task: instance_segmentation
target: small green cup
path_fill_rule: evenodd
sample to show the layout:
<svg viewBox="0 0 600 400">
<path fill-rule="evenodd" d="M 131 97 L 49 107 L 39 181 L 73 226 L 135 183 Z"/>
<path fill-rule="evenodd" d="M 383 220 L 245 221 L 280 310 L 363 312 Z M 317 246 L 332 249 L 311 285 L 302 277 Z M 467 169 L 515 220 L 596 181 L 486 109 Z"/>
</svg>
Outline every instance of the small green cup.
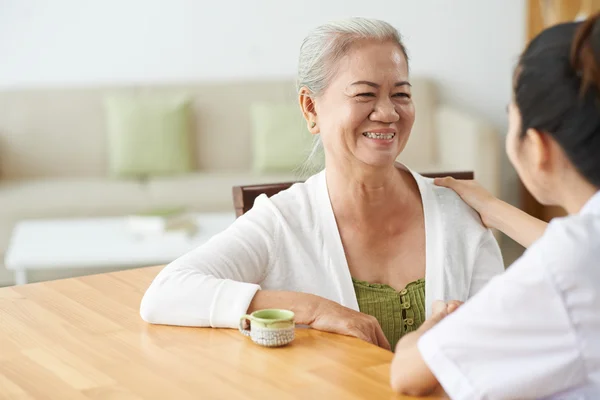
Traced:
<svg viewBox="0 0 600 400">
<path fill-rule="evenodd" d="M 287 345 L 294 340 L 295 334 L 294 312 L 281 309 L 266 309 L 256 311 L 249 315 L 245 315 L 240 318 L 239 330 L 243 334 L 251 338 L 253 342 L 266 347 L 278 347 Z M 250 329 L 244 329 L 244 323 L 247 319 L 250 323 Z"/>
</svg>

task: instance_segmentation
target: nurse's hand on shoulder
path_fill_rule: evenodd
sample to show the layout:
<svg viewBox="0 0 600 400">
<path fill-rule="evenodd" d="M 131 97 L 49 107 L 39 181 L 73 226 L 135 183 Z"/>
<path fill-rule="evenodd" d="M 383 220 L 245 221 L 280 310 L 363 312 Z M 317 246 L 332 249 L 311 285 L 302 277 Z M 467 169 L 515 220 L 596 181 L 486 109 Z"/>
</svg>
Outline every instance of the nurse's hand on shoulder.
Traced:
<svg viewBox="0 0 600 400">
<path fill-rule="evenodd" d="M 367 342 L 372 343 L 387 350 L 391 350 L 390 345 L 385 336 L 376 318 L 372 316 L 359 312 L 343 306 L 335 302 L 327 300 L 319 304 L 316 310 L 314 319 L 309 325 L 315 329 L 356 337 Z"/>
<path fill-rule="evenodd" d="M 527 248 L 541 237 L 544 233 L 547 227 L 547 223 L 531 216 L 519 209 L 511 205 L 496 198 L 486 190 L 474 181 L 462 180 L 457 180 L 450 177 L 440 178 L 434 180 L 435 185 L 446 187 L 453 190 L 471 207 L 478 212 L 484 225 L 489 228 L 494 228 L 504 233 L 523 246 Z"/>
<path fill-rule="evenodd" d="M 433 182 L 437 185 L 451 189 L 457 193 L 466 203 L 480 214 L 483 224 L 490 228 L 490 222 L 488 218 L 488 211 L 489 209 L 497 199 L 490 193 L 476 182 L 472 180 L 457 180 L 451 177 L 446 177 L 442 178 L 436 178 Z"/>
</svg>

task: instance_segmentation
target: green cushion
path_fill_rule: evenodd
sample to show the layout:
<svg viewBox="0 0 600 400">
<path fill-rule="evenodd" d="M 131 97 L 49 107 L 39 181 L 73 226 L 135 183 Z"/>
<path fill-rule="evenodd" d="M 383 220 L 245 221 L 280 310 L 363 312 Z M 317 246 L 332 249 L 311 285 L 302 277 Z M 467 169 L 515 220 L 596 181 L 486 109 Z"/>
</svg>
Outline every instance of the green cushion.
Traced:
<svg viewBox="0 0 600 400">
<path fill-rule="evenodd" d="M 106 100 L 108 139 L 109 166 L 110 174 L 115 177 L 145 177 L 155 175 L 166 175 L 187 172 L 192 170 L 192 161 L 190 141 L 191 131 L 191 102 L 189 98 L 184 96 L 108 96 Z"/>
<path fill-rule="evenodd" d="M 258 172 L 290 172 L 302 166 L 310 153 L 313 141 L 313 137 L 307 129 L 307 124 L 302 115 L 299 105 L 295 104 L 280 104 L 256 103 L 251 106 L 251 114 L 253 138 L 253 169 Z"/>
</svg>

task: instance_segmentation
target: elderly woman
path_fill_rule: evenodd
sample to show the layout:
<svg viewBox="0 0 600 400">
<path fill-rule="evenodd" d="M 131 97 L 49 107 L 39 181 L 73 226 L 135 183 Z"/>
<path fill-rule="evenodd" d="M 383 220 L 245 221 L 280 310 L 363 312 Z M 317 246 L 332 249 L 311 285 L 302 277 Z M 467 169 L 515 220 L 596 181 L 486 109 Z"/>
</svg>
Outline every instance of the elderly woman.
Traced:
<svg viewBox="0 0 600 400">
<path fill-rule="evenodd" d="M 227 229 L 204 245 L 174 261 L 161 271 L 147 291 L 141 305 L 141 317 L 149 323 L 211 327 L 237 327 L 241 315 L 258 309 L 281 308 L 293 310 L 297 322 L 321 330 L 354 336 L 388 349 L 403 335 L 416 329 L 430 313 L 433 300 L 467 300 L 504 269 L 498 246 L 492 234 L 482 224 L 478 215 L 451 190 L 435 186 L 431 181 L 407 169 L 397 169 L 394 162 L 407 143 L 415 117 L 406 51 L 396 30 L 385 22 L 360 18 L 354 18 L 320 26 L 306 38 L 300 49 L 298 80 L 299 103 L 310 133 L 321 137 L 325 156 L 325 170 L 270 198 L 261 195 L 250 210 Z"/>
</svg>

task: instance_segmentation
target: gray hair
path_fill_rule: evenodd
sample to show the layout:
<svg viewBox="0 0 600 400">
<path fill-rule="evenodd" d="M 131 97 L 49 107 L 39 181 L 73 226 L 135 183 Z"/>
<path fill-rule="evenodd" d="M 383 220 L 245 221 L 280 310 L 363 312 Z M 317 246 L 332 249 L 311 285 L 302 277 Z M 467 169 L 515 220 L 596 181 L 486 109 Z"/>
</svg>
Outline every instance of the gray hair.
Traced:
<svg viewBox="0 0 600 400">
<path fill-rule="evenodd" d="M 333 66 L 346 55 L 352 44 L 359 40 L 372 39 L 382 41 L 391 41 L 398 44 L 408 63 L 408 56 L 398 31 L 390 24 L 380 20 L 358 17 L 354 17 L 327 23 L 316 28 L 309 33 L 302 43 L 300 50 L 297 80 L 296 85 L 298 94 L 304 86 L 308 89 L 311 97 L 316 97 L 324 92 L 337 70 Z M 314 161 L 322 151 L 320 135 L 316 135 L 312 149 L 308 157 L 304 170 L 322 168 L 322 162 L 316 166 Z"/>
</svg>

